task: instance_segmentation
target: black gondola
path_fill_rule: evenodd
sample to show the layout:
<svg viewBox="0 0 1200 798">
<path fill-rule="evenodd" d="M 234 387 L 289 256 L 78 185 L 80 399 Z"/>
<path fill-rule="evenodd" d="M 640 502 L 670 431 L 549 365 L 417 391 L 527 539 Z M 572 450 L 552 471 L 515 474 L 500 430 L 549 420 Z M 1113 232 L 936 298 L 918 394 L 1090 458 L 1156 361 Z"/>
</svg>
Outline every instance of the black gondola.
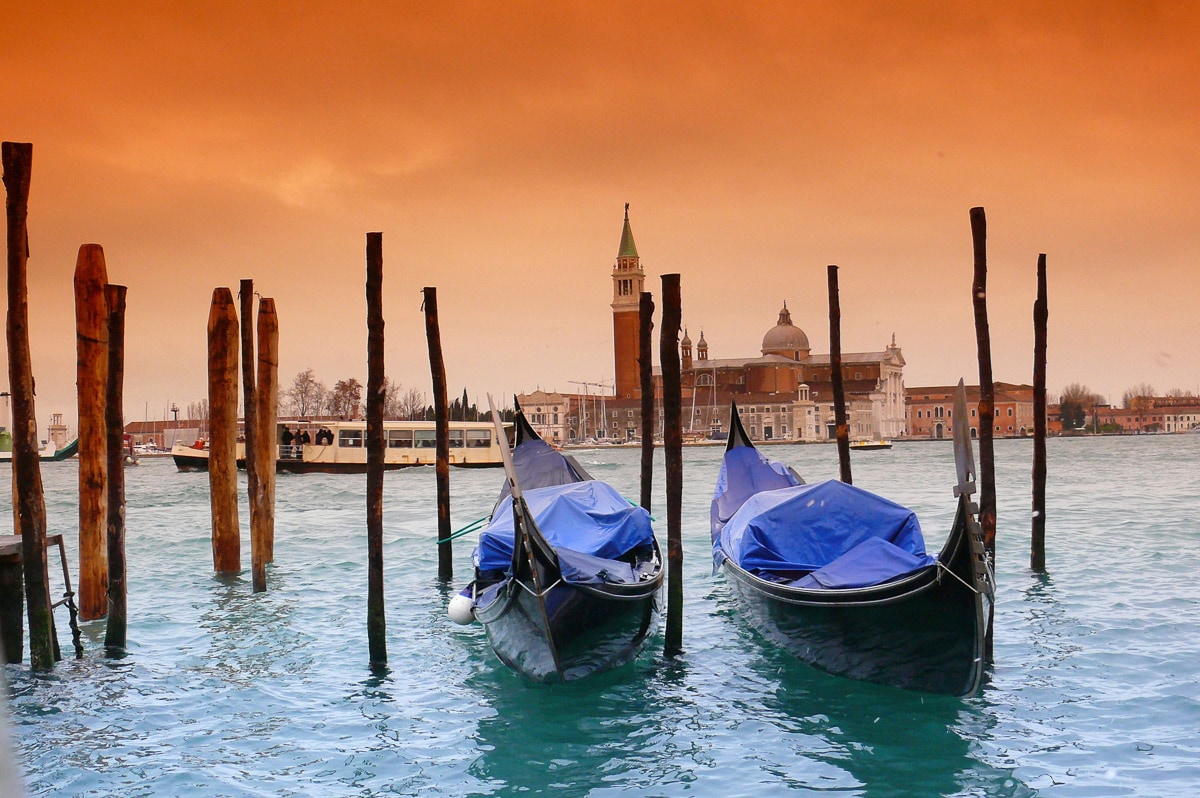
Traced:
<svg viewBox="0 0 1200 798">
<path fill-rule="evenodd" d="M 473 557 L 476 568 L 474 581 L 461 595 L 471 602 L 470 614 L 484 626 L 490 645 L 503 662 L 531 680 L 542 682 L 569 681 L 618 666 L 634 657 L 659 618 L 659 595 L 663 579 L 663 561 L 645 509 L 632 506 L 612 487 L 591 477 L 574 459 L 554 449 L 539 437 L 517 407 L 514 452 L 502 444 L 507 479 Z M 503 547 L 511 542 L 511 556 Z M 593 522 L 603 515 L 602 526 Z"/>
<path fill-rule="evenodd" d="M 994 596 L 991 568 L 983 551 L 982 534 L 970 496 L 974 491 L 974 467 L 966 425 L 955 425 L 958 507 L 951 532 L 936 559 L 926 554 L 915 514 L 876 495 L 836 481 L 807 486 L 787 467 L 767 461 L 753 446 L 740 423 L 735 404 L 731 413 L 731 429 L 711 512 L 714 568 L 722 566 L 750 622 L 762 635 L 806 663 L 831 674 L 913 690 L 967 697 L 979 691 L 985 670 L 985 620 Z M 966 418 L 965 393 L 960 389 L 954 417 Z"/>
</svg>

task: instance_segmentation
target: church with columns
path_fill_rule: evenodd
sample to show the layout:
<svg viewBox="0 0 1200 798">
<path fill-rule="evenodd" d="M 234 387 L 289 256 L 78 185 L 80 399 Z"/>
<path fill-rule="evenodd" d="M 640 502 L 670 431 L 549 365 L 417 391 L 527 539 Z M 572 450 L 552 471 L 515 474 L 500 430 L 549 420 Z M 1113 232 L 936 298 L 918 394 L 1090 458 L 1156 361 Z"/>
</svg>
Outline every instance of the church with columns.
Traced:
<svg viewBox="0 0 1200 798">
<path fill-rule="evenodd" d="M 694 343 L 685 329 L 681 345 L 682 418 L 685 436 L 723 438 L 728 432 L 731 401 L 736 400 L 744 427 L 755 441 L 820 441 L 835 438 L 831 363 L 829 354 L 813 354 L 806 333 L 794 323 L 785 301 L 774 326 L 766 330 L 758 355 L 720 358 L 710 356 L 710 344 L 703 331 Z M 612 271 L 615 389 L 615 397 L 609 399 L 594 431 L 610 439 L 631 439 L 641 435 L 640 403 L 641 397 L 638 363 L 639 298 L 645 284 L 645 272 L 636 249 L 627 207 L 617 257 Z M 904 359 L 893 334 L 891 342 L 878 351 L 842 354 L 843 381 L 852 440 L 899 437 L 905 433 Z M 656 367 L 654 378 L 656 400 L 661 397 L 661 373 Z M 654 422 L 655 437 L 661 436 L 661 415 Z"/>
</svg>

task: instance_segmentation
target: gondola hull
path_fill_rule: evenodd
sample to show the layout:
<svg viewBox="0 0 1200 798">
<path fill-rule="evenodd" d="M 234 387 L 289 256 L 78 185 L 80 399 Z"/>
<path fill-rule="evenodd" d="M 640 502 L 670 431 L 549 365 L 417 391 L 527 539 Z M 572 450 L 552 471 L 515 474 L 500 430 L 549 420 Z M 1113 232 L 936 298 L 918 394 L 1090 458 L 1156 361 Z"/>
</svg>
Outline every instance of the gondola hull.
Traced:
<svg viewBox="0 0 1200 798">
<path fill-rule="evenodd" d="M 988 599 L 974 577 L 966 522 L 961 509 L 953 531 L 936 564 L 894 582 L 860 589 L 824 590 L 801 589 L 761 579 L 727 560 L 722 565 L 750 623 L 767 639 L 816 668 L 835 675 L 907 689 L 966 697 L 978 692 L 984 673 L 984 622 Z"/>
<path fill-rule="evenodd" d="M 633 658 L 658 624 L 661 571 L 658 579 L 639 590 L 635 596 L 619 596 L 597 588 L 582 588 L 560 583 L 546 591 L 544 597 L 545 613 L 531 586 L 511 580 L 487 590 L 476 600 L 475 617 L 484 625 L 491 647 L 503 662 L 530 680 L 543 683 L 571 681 L 621 665 Z"/>
</svg>

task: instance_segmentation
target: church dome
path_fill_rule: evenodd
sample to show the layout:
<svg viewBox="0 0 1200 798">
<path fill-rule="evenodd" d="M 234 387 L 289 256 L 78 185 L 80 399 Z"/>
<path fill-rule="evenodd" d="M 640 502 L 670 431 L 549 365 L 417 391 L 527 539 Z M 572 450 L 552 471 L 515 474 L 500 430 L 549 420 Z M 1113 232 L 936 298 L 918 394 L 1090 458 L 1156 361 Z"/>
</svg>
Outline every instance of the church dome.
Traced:
<svg viewBox="0 0 1200 798">
<path fill-rule="evenodd" d="M 778 319 L 776 326 L 769 330 L 764 337 L 762 345 L 762 355 L 779 354 L 799 358 L 802 351 L 805 357 L 811 349 L 807 336 L 803 330 L 793 325 L 790 314 L 785 302 Z"/>
</svg>

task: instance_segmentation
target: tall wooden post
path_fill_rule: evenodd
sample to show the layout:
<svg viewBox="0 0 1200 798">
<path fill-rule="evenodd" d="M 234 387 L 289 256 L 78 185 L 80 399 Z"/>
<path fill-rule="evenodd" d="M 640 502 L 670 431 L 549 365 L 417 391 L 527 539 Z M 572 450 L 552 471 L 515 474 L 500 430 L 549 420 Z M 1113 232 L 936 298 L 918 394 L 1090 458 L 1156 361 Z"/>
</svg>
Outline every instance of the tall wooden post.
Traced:
<svg viewBox="0 0 1200 798">
<path fill-rule="evenodd" d="M 432 378 L 436 439 L 436 478 L 438 534 L 438 580 L 449 583 L 453 574 L 450 513 L 449 474 L 449 433 L 446 377 L 441 345 L 436 292 L 435 287 L 424 287 L 423 292 L 428 351 Z"/>
<path fill-rule="evenodd" d="M 663 385 L 662 409 L 664 422 L 664 449 L 666 464 L 668 568 L 668 586 L 667 617 L 664 650 L 666 656 L 673 657 L 682 652 L 683 600 L 683 554 L 681 538 L 682 490 L 683 483 L 681 414 L 682 406 L 679 343 L 679 333 L 681 325 L 681 295 L 679 274 L 666 274 L 661 277 L 663 305 L 662 326 L 660 333 L 660 361 Z"/>
<path fill-rule="evenodd" d="M 1035 333 L 1033 387 L 1034 409 L 1034 454 L 1032 474 L 1032 496 L 1031 569 L 1038 572 L 1046 571 L 1045 548 L 1046 433 L 1046 372 L 1048 311 L 1047 296 L 1046 257 L 1044 253 L 1039 255 L 1037 267 L 1037 298 L 1034 305 L 1034 327 Z"/>
<path fill-rule="evenodd" d="M 654 304 L 651 292 L 641 292 L 639 299 L 639 361 L 641 396 L 641 424 L 642 436 L 641 449 L 640 504 L 647 512 L 651 512 L 651 503 L 653 480 L 654 440 L 654 395 L 652 377 L 652 337 Z"/>
<path fill-rule="evenodd" d="M 209 447 L 209 475 L 212 522 L 212 543 L 214 567 L 219 574 L 240 571 L 240 532 L 238 517 L 236 452 L 238 392 L 238 320 L 231 290 L 225 286 L 214 289 L 208 323 Z"/>
<path fill-rule="evenodd" d="M 847 484 L 852 484 L 849 443 L 849 431 L 846 407 L 841 356 L 840 327 L 840 305 L 838 281 L 838 267 L 830 264 L 827 268 L 828 278 L 831 378 L 834 401 L 837 446 L 839 459 L 841 481 Z"/>
<path fill-rule="evenodd" d="M 108 329 L 109 351 L 106 400 L 107 454 L 108 483 L 107 488 L 107 506 L 108 614 L 105 638 L 105 650 L 111 656 L 119 656 L 125 652 L 127 633 L 127 594 L 125 541 L 126 513 L 124 470 L 125 448 L 124 444 L 123 399 L 124 349 L 126 300 L 126 286 L 107 285 L 106 292 L 109 311 Z"/>
<path fill-rule="evenodd" d="M 77 347 L 77 392 L 78 400 L 80 497 L 79 504 L 79 615 L 85 621 L 104 617 L 107 611 L 107 554 L 105 541 L 107 522 L 107 446 L 105 402 L 108 365 L 108 312 L 105 288 L 108 282 L 103 251 L 100 245 L 87 244 L 80 247 L 74 277 Z"/>
<path fill-rule="evenodd" d="M 257 360 L 255 353 L 254 289 L 252 279 L 242 279 L 239 284 L 241 363 L 243 407 L 243 438 L 248 490 L 248 509 L 250 517 L 252 560 L 252 579 L 253 593 L 266 591 L 265 570 L 254 568 L 254 533 L 256 518 L 260 514 L 257 469 L 255 454 L 256 380 Z"/>
<path fill-rule="evenodd" d="M 980 478 L 980 524 L 984 534 L 985 549 L 995 568 L 996 508 L 993 434 L 994 428 L 994 383 L 992 373 L 990 338 L 986 301 L 987 291 L 986 218 L 984 208 L 975 206 L 970 211 L 974 258 L 974 272 L 972 293 L 979 368 L 980 394 L 978 409 L 979 420 Z M 985 647 L 987 656 L 991 658 L 994 621 L 994 604 L 988 618 Z M 956 419 L 955 423 L 970 423 L 967 419 Z"/>
<path fill-rule="evenodd" d="M 385 444 L 383 426 L 383 412 L 386 395 L 384 340 L 384 321 L 382 309 L 383 258 L 382 251 L 382 232 L 367 233 L 366 259 L 367 263 L 366 290 L 368 338 L 367 433 L 367 518 L 368 574 L 367 622 L 370 667 L 374 670 L 385 668 L 387 661 L 383 566 L 383 493 Z"/>
<path fill-rule="evenodd" d="M 30 644 L 30 664 L 34 671 L 50 671 L 55 662 L 52 620 L 48 587 L 46 548 L 46 511 L 38 454 L 38 442 L 29 336 L 27 277 L 28 243 L 26 223 L 31 176 L 32 144 L 4 142 L 0 146 L 6 195 L 7 245 L 7 292 L 8 298 L 7 331 L 13 434 L 12 468 L 15 499 L 14 532 L 21 536 L 22 560 Z"/>
<path fill-rule="evenodd" d="M 273 560 L 277 443 L 278 379 L 278 352 L 279 330 L 274 299 L 263 297 L 259 303 L 256 328 L 257 336 L 257 370 L 254 423 L 253 428 L 247 427 L 246 440 L 254 439 L 253 458 L 257 477 L 251 497 L 251 547 L 254 591 L 266 590 L 265 564 Z"/>
</svg>

